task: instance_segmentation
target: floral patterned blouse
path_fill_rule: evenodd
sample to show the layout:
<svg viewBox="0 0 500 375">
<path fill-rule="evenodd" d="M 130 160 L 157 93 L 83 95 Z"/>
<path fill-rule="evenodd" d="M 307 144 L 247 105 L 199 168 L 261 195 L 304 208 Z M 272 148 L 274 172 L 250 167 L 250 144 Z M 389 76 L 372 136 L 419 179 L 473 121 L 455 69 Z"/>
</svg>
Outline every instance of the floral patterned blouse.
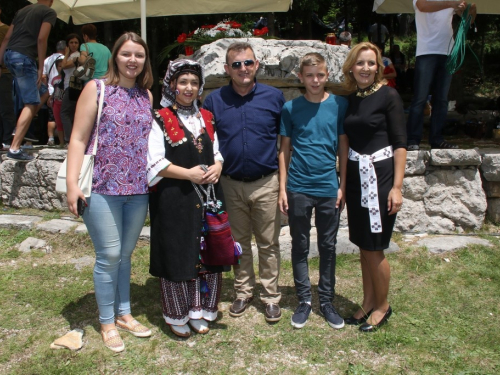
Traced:
<svg viewBox="0 0 500 375">
<path fill-rule="evenodd" d="M 148 140 L 152 122 L 151 105 L 147 90 L 138 88 L 137 85 L 130 89 L 119 86 L 106 86 L 103 107 L 98 132 L 99 136 L 94 168 L 92 188 L 92 192 L 105 195 L 131 195 L 148 193 L 148 183 L 146 171 L 147 162 Z M 85 154 L 91 154 L 96 134 L 94 126 Z M 97 87 L 97 104 L 101 93 L 99 81 L 95 79 Z"/>
</svg>

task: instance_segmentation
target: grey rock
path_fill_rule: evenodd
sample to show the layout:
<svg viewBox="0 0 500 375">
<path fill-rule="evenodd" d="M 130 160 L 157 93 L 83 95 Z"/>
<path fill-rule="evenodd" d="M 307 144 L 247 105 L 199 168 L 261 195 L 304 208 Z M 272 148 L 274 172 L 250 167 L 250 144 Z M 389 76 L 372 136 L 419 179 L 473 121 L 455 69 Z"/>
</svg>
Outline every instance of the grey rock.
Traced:
<svg viewBox="0 0 500 375">
<path fill-rule="evenodd" d="M 58 161 L 62 163 L 66 157 L 67 155 L 67 151 L 66 149 L 62 149 L 46 148 L 48 149 L 43 149 L 39 151 L 38 156 L 38 160 L 54 160 Z"/>
<path fill-rule="evenodd" d="M 42 218 L 36 216 L 16 215 L 0 215 L 0 227 L 14 228 L 21 229 L 32 229 L 37 222 L 41 222 Z"/>
<path fill-rule="evenodd" d="M 483 181 L 483 187 L 488 198 L 500 198 L 500 181 Z"/>
<path fill-rule="evenodd" d="M 251 44 L 260 63 L 260 67 L 257 76 L 258 81 L 276 87 L 282 88 L 289 87 L 302 87 L 297 76 L 300 58 L 310 52 L 319 52 L 326 58 L 329 75 L 327 88 L 339 90 L 343 75 L 341 69 L 348 50 L 339 46 L 333 46 L 320 41 L 310 40 L 278 40 L 255 38 L 230 38 L 228 39 L 220 39 L 210 44 L 204 45 L 193 55 L 193 59 L 203 64 L 205 69 L 206 81 L 205 87 L 207 90 L 220 87 L 228 83 L 228 77 L 224 70 L 225 57 L 227 48 L 230 44 L 240 41 L 247 42 Z"/>
<path fill-rule="evenodd" d="M 486 181 L 500 181 L 500 153 L 495 154 L 491 153 L 489 154 L 483 154 L 483 161 L 481 165 L 481 170 Z"/>
<path fill-rule="evenodd" d="M 95 257 L 85 256 L 80 258 L 75 259 L 71 259 L 70 262 L 71 263 L 75 264 L 75 270 L 76 268 L 79 272 L 80 271 L 85 267 L 93 265 L 95 262 Z"/>
<path fill-rule="evenodd" d="M 481 156 L 476 149 L 461 149 L 457 150 L 439 149 L 435 149 L 430 151 L 430 164 L 436 166 L 477 166 L 481 165 Z"/>
<path fill-rule="evenodd" d="M 405 171 L 405 176 L 422 175 L 425 173 L 429 158 L 429 151 L 420 150 L 418 151 L 407 151 L 407 157 Z"/>
<path fill-rule="evenodd" d="M 465 170 L 442 170 L 436 171 L 426 176 L 426 181 L 429 187 L 424 196 L 424 202 L 426 210 L 426 214 L 430 216 L 446 218 L 452 221 L 457 226 L 476 230 L 480 228 L 484 220 L 486 209 L 486 197 L 483 190 L 480 176 L 478 170 L 463 169 Z"/>
<path fill-rule="evenodd" d="M 22 242 L 19 246 L 19 251 L 26 253 L 31 252 L 32 249 L 45 249 L 46 251 L 47 243 L 45 240 L 38 239 L 33 237 L 28 237 L 27 239 Z"/>
<path fill-rule="evenodd" d="M 427 248 L 429 252 L 436 254 L 452 251 L 472 245 L 476 245 L 491 246 L 491 243 L 487 240 L 475 237 L 459 236 L 435 236 L 429 237 L 419 240 L 416 244 L 418 246 Z"/>
<path fill-rule="evenodd" d="M 496 223 L 500 223 L 500 198 L 490 198 L 492 199 L 488 199 L 488 206 L 487 210 L 488 218 L 494 222 Z"/>
<path fill-rule="evenodd" d="M 407 200 L 411 200 L 416 201 L 423 200 L 424 196 L 428 189 L 428 185 L 424 176 L 414 176 L 410 177 L 405 177 L 403 180 L 403 184 L 402 191 L 404 198 L 403 210 L 406 209 L 405 205 L 407 204 Z"/>
<path fill-rule="evenodd" d="M 77 222 L 65 220 L 58 219 L 54 219 L 44 222 L 42 222 L 37 225 L 37 229 L 44 231 L 46 231 L 52 233 L 65 233 L 69 232 L 72 228 L 76 227 L 78 224 Z"/>
<path fill-rule="evenodd" d="M 150 227 L 146 227 L 146 226 L 142 228 L 139 238 L 143 240 L 149 240 L 150 238 Z"/>
<path fill-rule="evenodd" d="M 359 248 L 351 242 L 350 243 L 348 229 L 346 228 L 340 228 L 337 234 L 336 254 L 359 254 Z M 287 226 L 281 229 L 280 236 L 280 248 L 281 258 L 284 260 L 291 260 L 291 237 L 289 233 L 289 227 Z M 310 233 L 310 246 L 308 258 L 315 258 L 319 257 L 317 242 L 317 235 L 316 228 L 312 226 Z M 399 250 L 399 246 L 391 240 L 389 248 L 384 252 L 389 253 L 394 252 Z M 254 257 L 255 259 L 256 249 L 255 247 Z"/>
<path fill-rule="evenodd" d="M 88 232 L 87 228 L 85 224 L 79 224 L 75 229 L 75 233 L 88 233 Z"/>
<path fill-rule="evenodd" d="M 421 200 L 415 200 L 407 199 L 405 194 L 403 206 L 401 210 L 398 214 L 395 225 L 395 230 L 405 233 L 423 233 L 427 231 L 429 227 L 429 218 L 426 214 L 424 202 Z M 406 185 L 406 178 L 404 182 Z M 421 179 L 424 180 L 423 176 Z"/>
</svg>

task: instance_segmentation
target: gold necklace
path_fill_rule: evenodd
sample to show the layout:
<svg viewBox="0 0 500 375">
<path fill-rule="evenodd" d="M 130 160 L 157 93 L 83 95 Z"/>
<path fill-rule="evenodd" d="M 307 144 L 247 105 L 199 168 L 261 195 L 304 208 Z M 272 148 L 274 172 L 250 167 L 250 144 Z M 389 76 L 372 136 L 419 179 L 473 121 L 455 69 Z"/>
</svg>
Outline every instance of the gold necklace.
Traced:
<svg viewBox="0 0 500 375">
<path fill-rule="evenodd" d="M 360 89 L 358 86 L 356 96 L 363 98 L 364 98 L 379 90 L 378 89 L 383 85 L 379 82 L 374 82 L 369 86 L 363 89 Z"/>
</svg>

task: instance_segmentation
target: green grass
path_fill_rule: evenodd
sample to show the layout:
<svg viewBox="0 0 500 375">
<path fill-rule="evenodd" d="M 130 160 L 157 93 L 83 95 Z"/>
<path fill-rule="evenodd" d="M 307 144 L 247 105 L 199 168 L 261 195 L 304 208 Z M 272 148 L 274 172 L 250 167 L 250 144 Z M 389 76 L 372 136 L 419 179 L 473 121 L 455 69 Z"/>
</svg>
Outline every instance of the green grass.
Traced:
<svg viewBox="0 0 500 375">
<path fill-rule="evenodd" d="M 266 324 L 263 315 L 263 305 L 255 299 L 246 314 L 236 319 L 229 317 L 228 309 L 233 297 L 231 272 L 224 275 L 219 317 L 207 335 L 195 335 L 186 340 L 175 337 L 162 319 L 158 280 L 148 275 L 149 244 L 141 241 L 133 255 L 131 292 L 133 313 L 142 322 L 152 328 L 153 336 L 146 340 L 122 334 L 127 351 L 116 355 L 102 346 L 92 282 L 92 266 L 76 271 L 70 259 L 94 255 L 88 236 L 74 234 L 56 235 L 39 232 L 0 229 L 0 373 L 11 374 L 269 374 L 496 374 L 500 372 L 499 326 L 500 306 L 500 262 L 499 241 L 497 237 L 485 237 L 493 243 L 494 247 L 472 246 L 453 253 L 432 256 L 425 249 L 408 246 L 399 234 L 394 237 L 403 249 L 388 256 L 392 272 L 390 298 L 394 313 L 387 326 L 374 334 L 362 334 L 354 327 L 347 326 L 341 330 L 332 330 L 319 314 L 317 300 L 313 300 L 313 312 L 307 325 L 301 330 L 293 329 L 289 322 L 297 303 L 294 290 L 291 263 L 283 260 L 281 278 L 283 319 L 275 324 Z M 336 307 L 344 317 L 356 310 L 362 296 L 359 263 L 357 255 L 340 255 L 337 259 Z M 81 328 L 85 331 L 83 348 L 76 352 L 65 350 L 54 351 L 49 348 L 50 342 L 73 328 Z M 21 253 L 14 246 L 29 236 L 44 238 L 52 247 L 52 253 L 41 252 Z M 316 259 L 310 262 L 313 293 L 317 295 L 318 263 Z"/>
</svg>

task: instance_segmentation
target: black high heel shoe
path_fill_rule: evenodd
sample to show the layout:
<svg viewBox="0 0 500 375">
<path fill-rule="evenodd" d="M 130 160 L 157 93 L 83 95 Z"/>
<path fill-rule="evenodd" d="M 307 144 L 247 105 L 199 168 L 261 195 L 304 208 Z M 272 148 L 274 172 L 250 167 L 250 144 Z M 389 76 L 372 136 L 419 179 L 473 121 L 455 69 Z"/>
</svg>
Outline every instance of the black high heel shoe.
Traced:
<svg viewBox="0 0 500 375">
<path fill-rule="evenodd" d="M 381 327 L 382 325 L 386 324 L 389 318 L 392 314 L 392 308 L 389 306 L 388 310 L 386 312 L 383 317 L 379 322 L 378 324 L 374 325 L 366 323 L 360 326 L 359 329 L 362 332 L 371 332 L 375 331 Z"/>
<path fill-rule="evenodd" d="M 356 326 L 366 322 L 366 321 L 371 313 L 372 313 L 373 309 L 366 314 L 360 318 L 359 319 L 354 317 L 354 314 L 344 320 L 345 324 L 352 325 L 356 325 Z"/>
</svg>

